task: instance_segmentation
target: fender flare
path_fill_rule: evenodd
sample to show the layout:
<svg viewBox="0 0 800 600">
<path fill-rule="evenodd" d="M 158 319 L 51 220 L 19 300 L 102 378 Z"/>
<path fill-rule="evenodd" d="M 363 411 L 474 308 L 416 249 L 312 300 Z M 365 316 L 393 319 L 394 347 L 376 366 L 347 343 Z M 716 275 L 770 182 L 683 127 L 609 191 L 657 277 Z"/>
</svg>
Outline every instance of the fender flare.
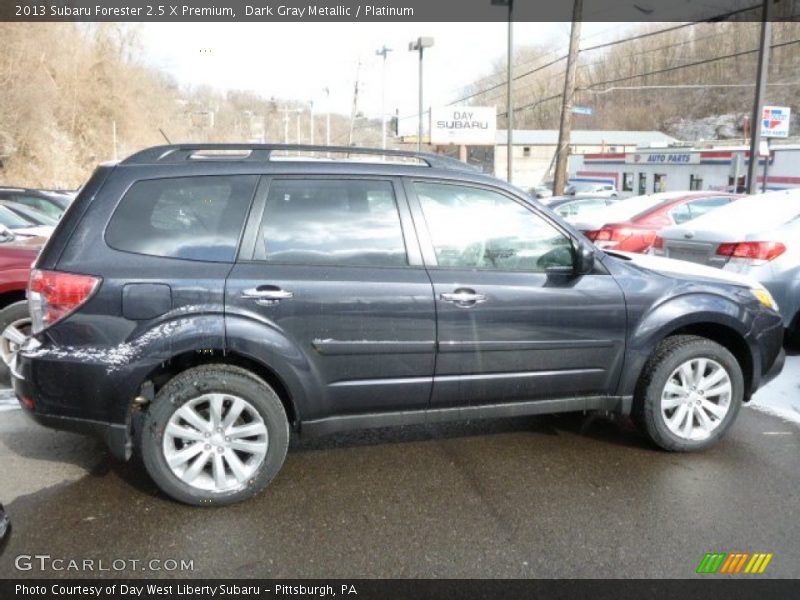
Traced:
<svg viewBox="0 0 800 600">
<path fill-rule="evenodd" d="M 647 361 L 660 342 L 670 335 L 687 327 L 702 325 L 720 326 L 731 330 L 745 342 L 750 354 L 753 369 L 757 374 L 760 361 L 757 350 L 746 338 L 753 321 L 752 314 L 741 305 L 721 295 L 701 291 L 674 296 L 659 304 L 645 314 L 629 331 L 624 363 L 617 391 L 619 395 L 632 396 L 642 371 Z"/>
</svg>

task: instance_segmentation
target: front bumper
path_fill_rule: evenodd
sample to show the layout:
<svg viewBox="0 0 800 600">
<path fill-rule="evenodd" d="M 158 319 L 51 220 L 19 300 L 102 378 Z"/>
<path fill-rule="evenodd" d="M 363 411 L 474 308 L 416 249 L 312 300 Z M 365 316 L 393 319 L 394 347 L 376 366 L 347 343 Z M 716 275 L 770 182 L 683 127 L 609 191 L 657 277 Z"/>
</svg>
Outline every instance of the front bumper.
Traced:
<svg viewBox="0 0 800 600">
<path fill-rule="evenodd" d="M 762 377 L 761 382 L 761 386 L 765 385 L 777 377 L 782 371 L 785 365 L 786 353 L 784 349 L 782 348 L 772 365 Z"/>
</svg>

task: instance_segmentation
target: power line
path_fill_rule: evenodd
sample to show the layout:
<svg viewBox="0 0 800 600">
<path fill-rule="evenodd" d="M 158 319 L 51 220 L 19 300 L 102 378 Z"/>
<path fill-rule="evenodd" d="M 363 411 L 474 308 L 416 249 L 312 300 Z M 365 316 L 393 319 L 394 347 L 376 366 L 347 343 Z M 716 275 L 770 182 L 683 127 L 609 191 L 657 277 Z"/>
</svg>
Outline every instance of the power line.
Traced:
<svg viewBox="0 0 800 600">
<path fill-rule="evenodd" d="M 646 32 L 625 38 L 588 47 L 581 50 L 581 53 L 593 51 L 658 35 L 685 28 L 708 23 L 718 22 L 739 14 L 760 8 L 761 4 L 728 12 L 702 21 L 688 22 L 650 32 Z M 456 104 L 482 95 L 504 86 L 508 84 L 505 80 L 485 89 L 472 93 L 450 102 L 446 106 Z M 533 69 L 520 74 L 511 79 L 515 81 L 545 69 L 567 59 L 567 55 L 562 55 L 555 59 Z"/>
<path fill-rule="evenodd" d="M 576 91 L 590 91 L 599 86 L 607 85 L 647 76 L 665 73 L 719 61 L 740 56 L 757 53 L 759 49 L 754 49 L 706 59 L 692 63 L 640 73 L 629 76 L 612 79 L 593 83 L 587 86 L 581 87 Z M 561 98 L 563 94 L 556 94 L 528 104 L 520 106 L 514 109 L 516 112 L 537 106 L 545 102 Z M 797 39 L 770 45 L 771 49 L 789 46 L 800 43 L 800 39 Z M 499 117 L 506 116 L 507 112 L 498 114 Z M 637 86 L 631 86 L 632 90 Z M 734 84 L 730 84 L 732 88 Z"/>
<path fill-rule="evenodd" d="M 756 53 L 760 50 L 756 49 L 742 51 L 726 55 L 705 59 L 682 65 L 674 66 L 628 76 L 591 84 L 581 89 L 590 89 L 602 85 L 606 85 L 643 77 L 671 72 L 678 70 L 715 62 L 746 55 Z M 769 45 L 772 49 L 800 43 L 800 39 Z"/>
</svg>

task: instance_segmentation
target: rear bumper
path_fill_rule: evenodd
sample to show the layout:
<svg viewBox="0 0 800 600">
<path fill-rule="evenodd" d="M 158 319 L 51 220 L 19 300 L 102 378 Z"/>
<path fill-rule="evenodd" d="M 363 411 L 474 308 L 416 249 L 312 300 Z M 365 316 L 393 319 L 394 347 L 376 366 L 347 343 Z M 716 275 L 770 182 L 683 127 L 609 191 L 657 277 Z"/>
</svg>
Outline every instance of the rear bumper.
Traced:
<svg viewBox="0 0 800 600">
<path fill-rule="evenodd" d="M 99 366 L 71 356 L 49 357 L 26 354 L 24 350 L 17 354 L 16 361 L 11 370 L 12 386 L 25 414 L 39 424 L 49 428 L 73 432 L 95 437 L 105 442 L 114 457 L 123 460 L 129 459 L 132 453 L 132 445 L 129 414 L 120 415 L 120 410 L 112 411 L 111 400 L 126 397 Z"/>
</svg>

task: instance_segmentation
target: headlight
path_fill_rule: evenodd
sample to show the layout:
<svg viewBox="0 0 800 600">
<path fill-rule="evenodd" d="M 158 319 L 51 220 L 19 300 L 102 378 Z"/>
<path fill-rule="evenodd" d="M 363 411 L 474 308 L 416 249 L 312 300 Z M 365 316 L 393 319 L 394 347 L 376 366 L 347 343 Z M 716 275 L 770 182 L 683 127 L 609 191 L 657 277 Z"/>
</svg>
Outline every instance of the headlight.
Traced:
<svg viewBox="0 0 800 600">
<path fill-rule="evenodd" d="M 764 305 L 776 311 L 779 310 L 778 306 L 771 294 L 767 289 L 763 288 L 751 288 L 751 293 Z"/>
</svg>

